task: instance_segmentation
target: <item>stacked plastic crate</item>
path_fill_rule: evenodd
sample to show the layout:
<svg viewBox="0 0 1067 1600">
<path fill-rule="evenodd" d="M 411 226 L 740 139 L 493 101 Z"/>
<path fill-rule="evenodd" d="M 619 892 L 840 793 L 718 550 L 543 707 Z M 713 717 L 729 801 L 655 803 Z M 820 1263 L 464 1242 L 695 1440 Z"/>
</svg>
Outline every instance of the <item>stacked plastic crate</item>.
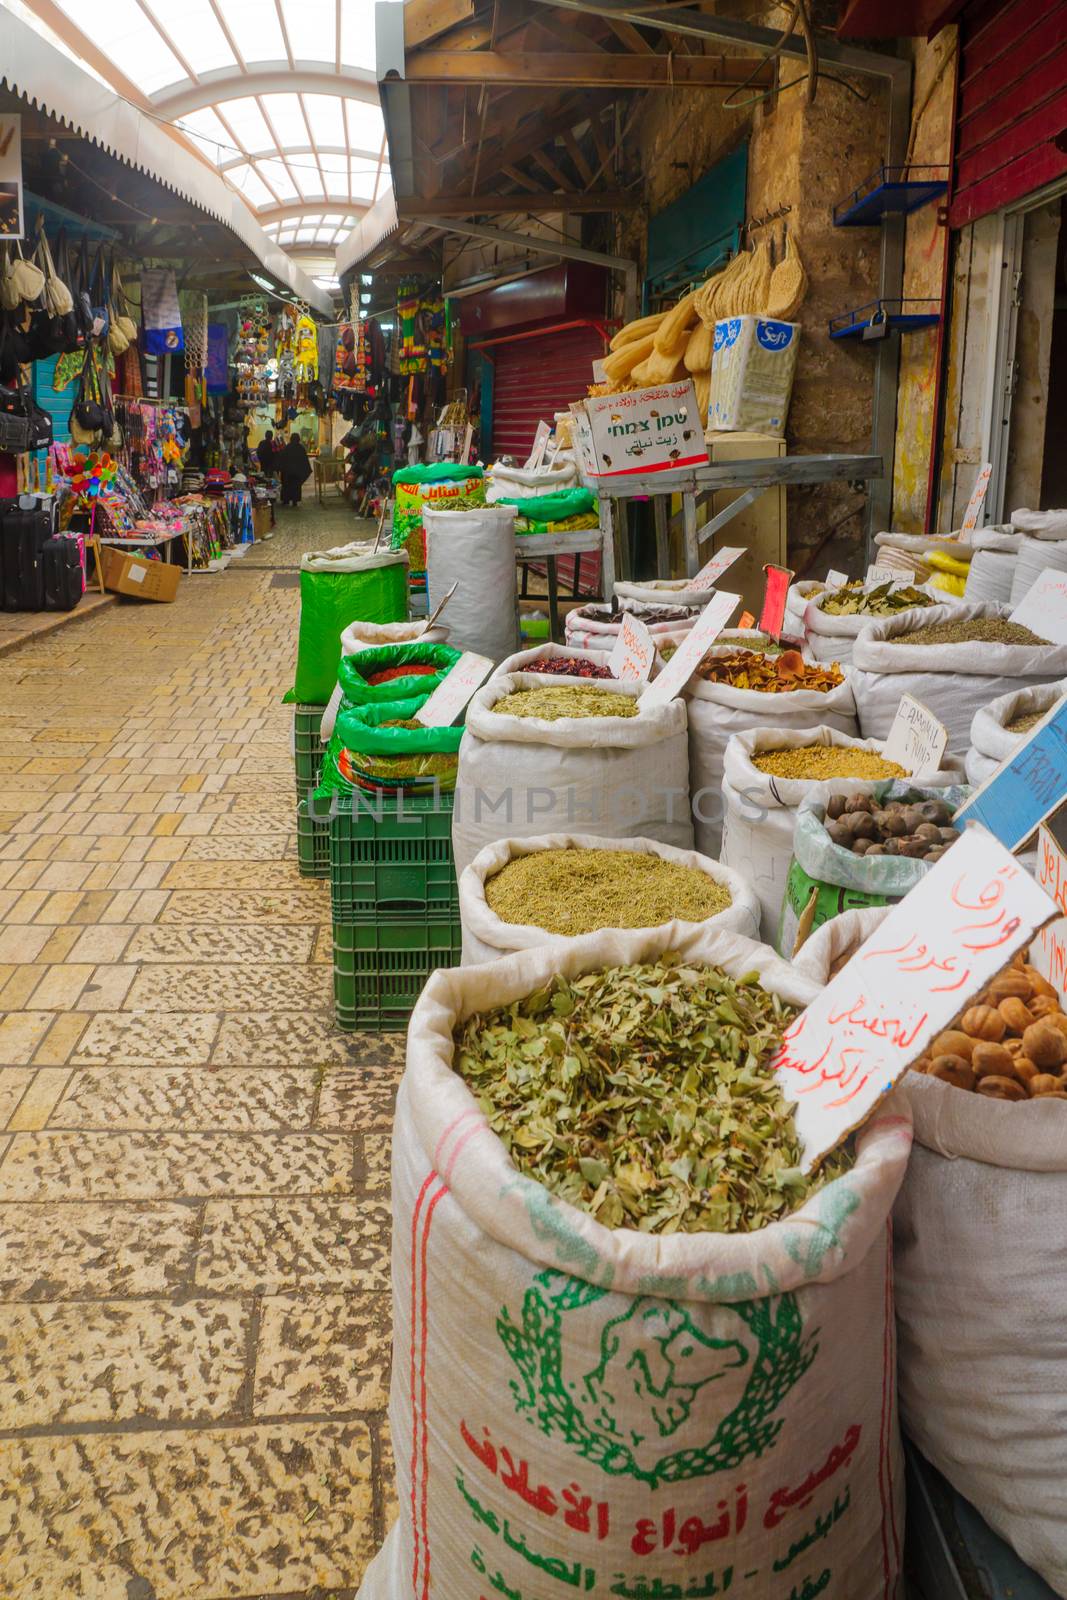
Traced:
<svg viewBox="0 0 1067 1600">
<path fill-rule="evenodd" d="M 302 876 L 327 878 L 330 873 L 330 848 L 329 817 L 316 818 L 311 795 L 320 778 L 325 748 L 320 739 L 320 726 L 325 709 L 324 705 L 296 704 L 294 708 L 293 743 L 297 806 L 297 847 L 299 870 Z"/>
<path fill-rule="evenodd" d="M 390 1031 L 403 1030 L 426 979 L 435 968 L 459 965 L 461 942 L 457 880 L 453 861 L 451 835 L 453 794 L 354 794 L 339 797 L 330 827 L 330 871 L 333 921 L 335 1010 L 338 1027 L 345 1030 Z"/>
</svg>

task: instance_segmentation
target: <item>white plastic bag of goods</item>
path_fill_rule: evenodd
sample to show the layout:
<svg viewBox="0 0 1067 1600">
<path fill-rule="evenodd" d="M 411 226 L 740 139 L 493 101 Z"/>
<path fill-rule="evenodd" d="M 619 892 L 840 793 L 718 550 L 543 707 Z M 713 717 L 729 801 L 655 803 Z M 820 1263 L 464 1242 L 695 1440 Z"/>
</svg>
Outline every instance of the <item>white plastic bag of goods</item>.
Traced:
<svg viewBox="0 0 1067 1600">
<path fill-rule="evenodd" d="M 1017 555 L 1012 552 L 1001 553 L 993 551 L 977 550 L 973 556 L 966 581 L 963 598 L 965 603 L 991 602 L 1001 604 L 1009 604 L 1017 562 Z"/>
<path fill-rule="evenodd" d="M 520 673 L 492 679 L 470 701 L 460 752 L 453 813 L 453 849 L 458 875 L 485 846 L 503 838 L 533 837 L 549 832 L 580 832 L 604 838 L 648 837 L 687 851 L 693 848 L 685 706 L 681 698 L 644 712 L 639 701 L 647 685 L 616 681 L 604 687 L 639 700 L 635 717 L 566 718 L 555 720 L 511 716 L 491 710 L 495 702 L 514 689 L 545 686 L 543 677 Z"/>
<path fill-rule="evenodd" d="M 1067 693 L 1067 681 L 1012 691 L 993 700 L 975 713 L 971 726 L 971 743 L 966 758 L 967 781 L 976 787 L 983 783 L 1001 763 L 1011 755 L 1028 736 L 1028 730 L 1015 734 L 1009 731 L 1010 724 L 1026 716 L 1046 712 Z"/>
<path fill-rule="evenodd" d="M 692 588 L 688 579 L 674 579 L 668 580 L 650 579 L 643 582 L 615 581 L 614 593 L 618 599 L 635 601 L 653 605 L 673 604 L 701 609 L 708 604 L 716 592 L 714 587 Z M 729 587 L 723 579 L 723 587 Z"/>
<path fill-rule="evenodd" d="M 813 932 L 791 962 L 794 970 L 809 979 L 821 989 L 839 972 L 857 950 L 877 929 L 888 914 L 891 907 L 870 907 L 845 910 Z"/>
<path fill-rule="evenodd" d="M 961 1090 L 924 1074 L 907 1073 L 903 1083 L 914 1114 L 916 1140 L 909 1169 L 893 1215 L 902 1420 L 921 1452 L 1060 1595 L 1067 1593 L 1067 1525 L 1063 1505 L 1063 1480 L 1067 1469 L 1067 1437 L 1059 1421 L 1067 1378 L 1067 1352 L 1062 1335 L 1065 1268 L 1062 1219 L 1067 1205 L 1067 1101 L 1002 1102 Z"/>
<path fill-rule="evenodd" d="M 343 630 L 341 636 L 341 656 L 350 656 L 368 649 L 415 641 L 429 643 L 447 641 L 449 633 L 448 627 L 436 624 L 428 629 L 426 619 L 383 624 L 368 623 L 357 621 L 352 623 Z M 323 716 L 320 731 L 321 742 L 326 743 L 332 735 L 342 695 L 339 683 L 334 689 Z"/>
<path fill-rule="evenodd" d="M 521 650 L 504 659 L 494 671 L 491 677 L 496 678 L 518 672 L 527 672 L 529 664 L 540 659 L 549 658 L 558 660 L 580 658 L 591 660 L 597 665 L 609 667 L 611 651 L 603 649 L 581 649 L 568 645 L 561 645 L 551 641 L 542 644 Z M 556 674 L 537 674 L 546 681 L 556 681 Z M 588 680 L 604 682 L 609 687 L 608 680 Z"/>
<path fill-rule="evenodd" d="M 1044 571 L 1048 569 L 1067 572 L 1067 541 L 1048 542 L 1035 537 L 1024 537 L 1021 542 L 1013 574 L 1010 595 L 1010 604 L 1014 607 L 1024 598 Z"/>
<path fill-rule="evenodd" d="M 621 627 L 621 612 L 629 613 L 643 620 L 653 638 L 685 634 L 694 626 L 700 615 L 700 607 L 688 608 L 688 615 L 673 620 L 654 622 L 647 621 L 647 615 L 654 607 L 637 601 L 628 600 L 620 604 L 619 611 L 613 614 L 610 604 L 588 605 L 568 611 L 565 622 L 565 640 L 568 645 L 581 649 L 588 647 L 612 649 Z M 655 608 L 681 603 L 669 598 L 655 602 Z"/>
<path fill-rule="evenodd" d="M 797 361 L 801 324 L 744 314 L 715 322 L 711 378 L 710 429 L 721 431 L 747 431 L 780 437 L 784 433 Z"/>
<path fill-rule="evenodd" d="M 764 947 L 731 933 L 710 934 L 672 925 L 633 933 L 605 933 L 432 975 L 412 1015 L 394 1133 L 392 1167 L 394 1352 L 389 1418 L 397 1466 L 399 1519 L 364 1578 L 358 1600 L 458 1600 L 509 1592 L 551 1600 L 658 1592 L 724 1594 L 735 1600 L 786 1600 L 792 1588 L 834 1600 L 883 1600 L 898 1594 L 904 1510 L 895 1397 L 895 1353 L 888 1218 L 911 1145 L 905 1099 L 891 1096 L 858 1140 L 857 1165 L 788 1217 L 752 1234 L 651 1234 L 606 1228 L 518 1172 L 463 1081 L 452 1070 L 453 1028 L 473 1013 L 518 1001 L 553 976 L 651 960 L 670 949 L 738 975 L 756 969 L 769 989 L 802 1006 L 818 991 Z"/>
<path fill-rule="evenodd" d="M 816 743 L 883 753 L 881 742 L 852 737 L 830 726 L 787 729 L 778 726 L 739 733 L 730 739 L 725 750 L 722 786 L 724 816 L 721 861 L 740 873 L 754 888 L 761 902 L 761 935 L 769 944 L 777 940 L 792 853 L 798 809 L 808 795 L 869 793 L 872 779 L 836 779 L 824 784 L 815 779 L 789 779 L 764 773 L 753 764 L 753 757 L 770 750 L 782 750 Z M 961 781 L 958 769 L 911 775 L 923 787 L 940 788 Z"/>
<path fill-rule="evenodd" d="M 801 689 L 780 695 L 708 682 L 695 673 L 684 690 L 688 708 L 690 781 L 696 846 L 701 853 L 718 859 L 723 839 L 723 778 L 725 750 L 734 735 L 758 729 L 811 730 L 818 726 L 847 736 L 857 735 L 858 727 L 852 688 L 846 673 L 841 684 L 825 693 Z M 727 642 L 713 646 L 708 655 L 727 654 L 738 645 Z"/>
<path fill-rule="evenodd" d="M 679 921 L 676 925 L 688 930 L 698 926 L 710 931 L 725 929 L 754 938 L 758 937 L 759 905 L 753 892 L 739 874 L 695 852 L 678 850 L 650 839 L 607 840 L 591 836 L 558 834 L 532 838 L 500 840 L 482 850 L 462 874 L 458 885 L 462 936 L 462 965 L 494 960 L 503 955 L 548 944 L 573 943 L 573 936 L 551 934 L 536 925 L 506 923 L 488 906 L 484 883 L 518 857 L 553 850 L 571 849 L 637 852 L 700 871 L 729 892 L 732 904 L 699 924 Z"/>
<path fill-rule="evenodd" d="M 962 758 L 971 744 L 970 731 L 975 712 L 998 696 L 1018 688 L 1055 682 L 1067 676 L 1067 647 L 1052 645 L 1027 646 L 967 641 L 952 644 L 914 645 L 890 642 L 897 636 L 916 628 L 915 612 L 878 622 L 862 632 L 855 642 L 851 670 L 861 733 L 866 737 L 886 739 L 905 691 L 923 703 L 948 730 L 948 752 Z M 985 603 L 974 606 L 953 604 L 932 607 L 922 613 L 920 627 L 966 622 L 982 618 L 1008 618 L 1008 608 Z"/>
<path fill-rule="evenodd" d="M 1035 511 L 1024 507 L 1013 511 L 1011 517 L 1011 525 L 1013 529 L 1029 537 L 1051 541 L 1060 541 L 1067 540 L 1067 509 L 1054 509 L 1043 511 Z"/>
<path fill-rule="evenodd" d="M 880 619 L 867 615 L 835 615 L 825 611 L 824 604 L 827 594 L 814 597 L 807 603 L 804 615 L 804 627 L 808 650 L 815 661 L 822 663 L 836 662 L 842 665 L 852 664 L 854 640 L 866 629 Z M 912 626 L 922 626 L 921 620 L 931 607 L 916 606 L 913 612 L 898 612 L 897 616 L 912 615 L 916 618 Z M 865 585 L 865 592 L 873 592 L 879 585 Z"/>
<path fill-rule="evenodd" d="M 458 579 L 459 586 L 448 605 L 448 622 L 451 643 L 461 650 L 474 652 L 497 661 L 513 653 L 519 642 L 519 616 L 516 584 L 515 507 L 490 506 L 461 511 L 435 511 L 426 506 L 423 513 L 427 552 L 427 608 L 431 612 Z"/>
<path fill-rule="evenodd" d="M 791 637 L 804 637 L 806 607 L 810 600 L 817 595 L 827 592 L 827 585 L 821 582 L 812 580 L 804 580 L 790 585 L 787 593 L 785 615 L 783 623 L 783 632 Z"/>
<path fill-rule="evenodd" d="M 492 505 L 504 497 L 523 498 L 552 495 L 578 484 L 577 466 L 570 455 L 557 459 L 551 465 L 529 470 L 495 463 L 486 478 L 486 501 Z"/>
</svg>

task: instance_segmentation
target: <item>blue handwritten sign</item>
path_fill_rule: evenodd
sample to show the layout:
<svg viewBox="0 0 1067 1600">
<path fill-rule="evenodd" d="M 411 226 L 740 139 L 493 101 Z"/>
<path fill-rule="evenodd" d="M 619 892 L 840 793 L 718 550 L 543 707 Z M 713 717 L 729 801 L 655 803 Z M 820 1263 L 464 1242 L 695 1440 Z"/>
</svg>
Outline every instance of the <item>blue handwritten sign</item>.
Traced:
<svg viewBox="0 0 1067 1600">
<path fill-rule="evenodd" d="M 979 821 L 1010 851 L 1016 851 L 1028 842 L 1040 824 L 1067 801 L 1067 701 L 1066 697 L 1055 706 L 1010 759 L 1006 760 L 959 810 L 952 821 L 960 830 L 970 821 Z"/>
</svg>

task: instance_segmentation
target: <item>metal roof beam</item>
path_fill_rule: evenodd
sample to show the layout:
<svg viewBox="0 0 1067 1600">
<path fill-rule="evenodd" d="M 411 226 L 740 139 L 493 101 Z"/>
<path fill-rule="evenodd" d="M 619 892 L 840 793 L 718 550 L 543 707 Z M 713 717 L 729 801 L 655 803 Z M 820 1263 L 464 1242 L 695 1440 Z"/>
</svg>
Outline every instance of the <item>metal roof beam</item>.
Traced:
<svg viewBox="0 0 1067 1600">
<path fill-rule="evenodd" d="M 262 161 L 281 160 L 281 155 L 277 148 L 237 154 L 219 164 L 218 171 L 225 172 L 245 164 Z M 364 159 L 377 164 L 379 156 L 378 147 L 372 150 L 336 145 L 318 145 L 319 155 L 340 155 Z M 285 152 L 286 157 L 312 156 L 316 153 L 312 147 L 288 146 Z"/>
<path fill-rule="evenodd" d="M 495 244 L 514 246 L 560 259 L 580 261 L 602 266 L 622 273 L 625 281 L 626 315 L 628 319 L 637 314 L 638 266 L 636 260 L 587 249 L 562 241 L 538 238 L 509 229 L 501 229 L 483 224 L 441 217 L 423 216 L 420 221 L 443 232 Z"/>
<path fill-rule="evenodd" d="M 336 76 L 331 63 L 297 61 L 292 70 L 283 63 L 250 64 L 244 73 L 229 68 L 203 74 L 199 82 L 170 86 L 150 98 L 152 112 L 173 120 L 228 100 L 278 93 L 315 93 L 342 97 L 370 104 L 378 104 L 378 88 L 372 71 L 346 67 L 343 77 Z"/>
</svg>

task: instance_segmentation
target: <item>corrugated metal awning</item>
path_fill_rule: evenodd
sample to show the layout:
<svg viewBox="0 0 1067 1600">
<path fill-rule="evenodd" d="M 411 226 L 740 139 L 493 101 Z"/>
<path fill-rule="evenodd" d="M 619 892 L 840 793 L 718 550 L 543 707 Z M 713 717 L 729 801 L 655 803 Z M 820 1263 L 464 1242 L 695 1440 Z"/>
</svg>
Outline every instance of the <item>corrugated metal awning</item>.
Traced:
<svg viewBox="0 0 1067 1600">
<path fill-rule="evenodd" d="M 400 230 L 400 225 L 394 193 L 390 186 L 366 213 L 343 241 L 338 245 L 336 255 L 336 269 L 338 276 L 366 261 L 375 249 Z"/>
</svg>

